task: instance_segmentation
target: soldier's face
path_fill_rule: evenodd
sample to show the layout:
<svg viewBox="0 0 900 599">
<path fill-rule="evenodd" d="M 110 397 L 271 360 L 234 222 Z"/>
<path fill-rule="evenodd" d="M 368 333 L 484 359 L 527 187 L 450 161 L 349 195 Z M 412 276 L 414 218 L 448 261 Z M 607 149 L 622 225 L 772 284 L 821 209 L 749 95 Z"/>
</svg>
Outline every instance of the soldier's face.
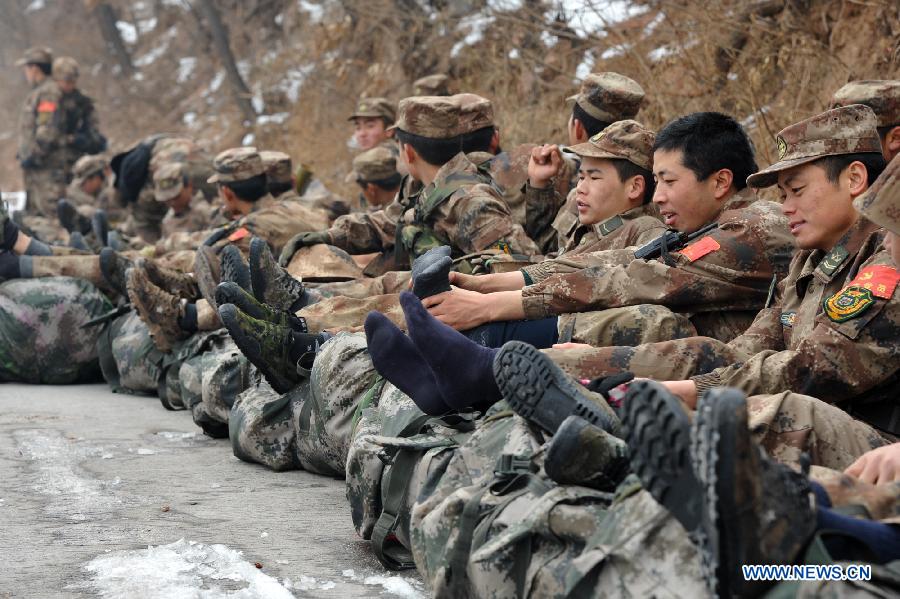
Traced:
<svg viewBox="0 0 900 599">
<path fill-rule="evenodd" d="M 679 150 L 657 150 L 654 154 L 654 175 L 656 186 L 653 201 L 657 204 L 666 225 L 682 232 L 693 232 L 716 218 L 720 210 L 730 183 L 723 190 L 721 179 L 715 173 L 703 181 L 698 180 L 695 173 L 683 165 L 683 153 Z"/>
<path fill-rule="evenodd" d="M 74 91 L 77 87 L 77 82 L 70 80 L 57 80 L 57 84 L 60 90 L 64 93 L 70 93 Z"/>
<path fill-rule="evenodd" d="M 865 182 L 861 187 L 857 176 L 851 176 L 852 165 L 842 173 L 836 183 L 829 182 L 825 169 L 814 164 L 804 164 L 779 173 L 778 185 L 782 198 L 782 212 L 788 217 L 788 225 L 798 247 L 802 249 L 817 249 L 829 251 L 856 221 L 859 215 L 852 206 L 852 199 L 865 189 Z"/>
<path fill-rule="evenodd" d="M 579 168 L 578 181 L 576 188 L 576 200 L 580 224 L 589 225 L 600 223 L 616 215 L 628 211 L 632 206 L 632 201 L 629 197 L 629 190 L 625 182 L 620 181 L 617 171 L 610 160 L 596 158 L 584 157 Z"/>
<path fill-rule="evenodd" d="M 193 189 L 191 185 L 185 185 L 182 189 L 178 196 L 167 201 L 167 205 L 172 209 L 175 214 L 181 214 L 189 207 L 193 194 Z"/>
<path fill-rule="evenodd" d="M 379 118 L 371 118 L 359 117 L 354 120 L 354 137 L 358 146 L 363 150 L 370 150 L 389 137 L 385 129 L 384 121 Z"/>
</svg>

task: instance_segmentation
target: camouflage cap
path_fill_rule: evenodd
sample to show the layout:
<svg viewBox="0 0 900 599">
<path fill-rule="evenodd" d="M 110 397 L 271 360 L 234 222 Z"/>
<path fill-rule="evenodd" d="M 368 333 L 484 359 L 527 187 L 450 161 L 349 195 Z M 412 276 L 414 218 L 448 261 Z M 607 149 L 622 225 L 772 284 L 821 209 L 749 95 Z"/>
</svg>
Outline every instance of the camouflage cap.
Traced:
<svg viewBox="0 0 900 599">
<path fill-rule="evenodd" d="M 900 80 L 861 80 L 848 83 L 839 89 L 833 96 L 830 107 L 834 108 L 854 104 L 862 104 L 870 107 L 875 113 L 878 127 L 900 125 Z"/>
<path fill-rule="evenodd" d="M 74 81 L 78 79 L 79 75 L 79 65 L 75 59 L 67 56 L 63 56 L 55 59 L 52 66 L 52 77 L 56 80 Z"/>
<path fill-rule="evenodd" d="M 652 149 L 655 138 L 655 133 L 645 128 L 639 123 L 633 120 L 625 120 L 614 123 L 602 131 L 591 137 L 588 142 L 569 147 L 568 151 L 583 157 L 618 159 L 625 159 L 640 167 L 652 171 Z"/>
<path fill-rule="evenodd" d="M 19 67 L 32 64 L 52 64 L 53 61 L 51 49 L 46 47 L 33 47 L 27 49 L 24 53 L 22 58 L 16 61 L 15 65 Z"/>
<path fill-rule="evenodd" d="M 266 173 L 269 183 L 290 183 L 292 180 L 292 159 L 288 154 L 278 151 L 260 151 L 259 155 Z"/>
<path fill-rule="evenodd" d="M 206 182 L 210 183 L 222 183 L 246 180 L 266 173 L 259 153 L 255 147 L 237 147 L 223 151 L 216 156 L 213 162 L 213 167 L 216 172 Z"/>
<path fill-rule="evenodd" d="M 82 181 L 92 176 L 102 173 L 107 167 L 109 163 L 106 158 L 100 155 L 85 155 L 78 159 L 74 164 L 72 168 L 72 173 L 75 180 Z"/>
<path fill-rule="evenodd" d="M 900 235 L 900 153 L 891 160 L 887 167 L 866 192 L 854 200 L 853 205 L 865 217 L 896 235 Z"/>
<path fill-rule="evenodd" d="M 848 106 L 832 109 L 790 126 L 780 131 L 776 138 L 778 150 L 778 161 L 770 166 L 748 177 L 747 184 L 757 188 L 767 187 L 777 183 L 778 173 L 790 168 L 811 162 L 826 156 L 860 153 L 876 153 L 881 154 L 882 150 L 876 127 L 875 115 L 871 108 L 863 105 L 856 104 Z"/>
<path fill-rule="evenodd" d="M 434 139 L 447 139 L 493 126 L 494 115 L 492 103 L 485 98 L 471 93 L 465 93 L 449 96 L 416 96 L 405 98 L 400 102 L 398 119 L 394 127 L 408 133 Z"/>
<path fill-rule="evenodd" d="M 583 81 L 579 93 L 569 97 L 567 101 L 573 101 L 589 115 L 601 121 L 610 123 L 635 117 L 639 111 L 645 96 L 644 90 L 637 82 L 626 76 L 613 72 L 590 73 Z"/>
<path fill-rule="evenodd" d="M 449 88 L 449 77 L 444 74 L 433 74 L 416 80 L 413 84 L 414 91 L 414 95 L 419 96 L 445 96 L 450 95 Z"/>
<path fill-rule="evenodd" d="M 360 98 L 353 113 L 347 120 L 353 120 L 360 117 L 367 118 L 383 118 L 390 123 L 394 123 L 396 116 L 395 105 L 387 99 L 382 97 L 373 97 L 369 98 Z"/>
<path fill-rule="evenodd" d="M 366 182 L 379 181 L 391 178 L 397 174 L 396 159 L 394 153 L 384 146 L 379 146 L 358 154 L 353 160 L 353 170 L 354 180 Z"/>
<path fill-rule="evenodd" d="M 300 248 L 294 255 L 286 269 L 292 276 L 307 282 L 333 282 L 357 279 L 363 277 L 362 269 L 355 263 L 350 255 L 342 249 L 326 244 L 316 244 L 316 245 Z"/>
<path fill-rule="evenodd" d="M 155 172 L 153 177 L 154 191 L 154 196 L 157 202 L 166 202 L 178 196 L 184 188 L 185 172 L 184 164 L 179 162 L 169 162 L 160 166 Z"/>
</svg>

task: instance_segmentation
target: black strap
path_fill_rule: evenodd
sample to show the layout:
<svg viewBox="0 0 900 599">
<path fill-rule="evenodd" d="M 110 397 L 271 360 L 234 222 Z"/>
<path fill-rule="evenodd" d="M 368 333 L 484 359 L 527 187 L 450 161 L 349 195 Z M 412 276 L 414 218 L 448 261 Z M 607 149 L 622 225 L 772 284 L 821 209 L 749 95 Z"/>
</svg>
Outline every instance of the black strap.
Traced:
<svg viewBox="0 0 900 599">
<path fill-rule="evenodd" d="M 411 552 L 398 541 L 395 532 L 400 520 L 399 513 L 402 503 L 406 496 L 412 473 L 421 452 L 417 451 L 401 450 L 396 455 L 392 463 L 383 476 L 382 485 L 382 511 L 373 529 L 371 543 L 375 555 L 387 569 L 398 570 L 416 568 Z"/>
</svg>

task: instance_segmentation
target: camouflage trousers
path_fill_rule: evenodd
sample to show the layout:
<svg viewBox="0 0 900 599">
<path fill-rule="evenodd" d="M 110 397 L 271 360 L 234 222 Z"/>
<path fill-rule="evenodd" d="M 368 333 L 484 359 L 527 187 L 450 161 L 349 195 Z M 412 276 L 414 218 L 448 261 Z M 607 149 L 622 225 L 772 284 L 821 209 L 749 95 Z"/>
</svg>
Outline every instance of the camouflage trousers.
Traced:
<svg viewBox="0 0 900 599">
<path fill-rule="evenodd" d="M 786 464 L 799 465 L 801 455 L 805 453 L 809 455 L 812 464 L 840 471 L 845 469 L 866 452 L 890 443 L 872 427 L 855 419 L 838 407 L 811 397 L 790 392 L 784 392 L 779 394 L 750 396 L 747 400 L 749 423 L 755 441 L 762 445 L 771 456 Z"/>
<path fill-rule="evenodd" d="M 115 291 L 110 288 L 100 269 L 99 255 L 67 255 L 31 256 L 31 273 L 22 273 L 29 278 L 40 278 L 58 276 L 75 277 L 84 279 L 111 295 L 116 295 Z"/>
<path fill-rule="evenodd" d="M 69 239 L 69 234 L 60 224 L 59 220 L 56 216 L 50 217 L 26 214 L 22 218 L 26 233 L 30 234 L 47 243 L 68 243 Z"/>
<path fill-rule="evenodd" d="M 104 295 L 85 280 L 60 277 L 38 280 L 13 280 L 0 284 L 0 382 L 11 381 L 38 384 L 67 384 L 99 380 L 100 373 L 97 350 L 98 327 L 83 328 L 84 323 L 109 311 L 112 307 Z"/>
<path fill-rule="evenodd" d="M 695 336 L 697 332 L 687 316 L 676 313 L 661 305 L 646 304 L 596 311 L 560 315 L 558 323 L 559 339 L 561 343 L 570 341 L 587 344 L 597 347 L 620 346 L 630 346 Z"/>
<path fill-rule="evenodd" d="M 55 222 L 57 213 L 56 206 L 59 199 L 66 196 L 66 174 L 64 168 L 23 169 L 23 179 L 27 196 L 26 213 L 47 217 Z"/>
<path fill-rule="evenodd" d="M 376 295 L 397 294 L 404 290 L 408 289 L 411 281 L 411 271 L 391 271 L 383 275 L 369 278 L 362 278 L 349 281 L 326 283 L 309 286 L 325 298 L 339 297 L 340 296 L 359 299 L 365 299 Z"/>
<path fill-rule="evenodd" d="M 362 326 L 368 313 L 373 310 L 384 313 L 395 324 L 405 330 L 405 320 L 399 302 L 399 294 L 384 294 L 361 299 L 352 297 L 340 296 L 326 299 L 301 309 L 295 314 L 306 319 L 307 325 L 311 332 L 332 331 L 358 332 L 362 330 Z"/>
<path fill-rule="evenodd" d="M 312 472 L 343 478 L 353 428 L 357 412 L 370 395 L 377 376 L 368 354 L 365 336 L 358 334 L 339 334 L 321 347 L 307 381 L 281 397 L 263 383 L 242 393 L 231 409 L 229 428 L 234 454 L 242 460 L 263 464 L 275 470 L 282 470 L 299 467 Z"/>
</svg>

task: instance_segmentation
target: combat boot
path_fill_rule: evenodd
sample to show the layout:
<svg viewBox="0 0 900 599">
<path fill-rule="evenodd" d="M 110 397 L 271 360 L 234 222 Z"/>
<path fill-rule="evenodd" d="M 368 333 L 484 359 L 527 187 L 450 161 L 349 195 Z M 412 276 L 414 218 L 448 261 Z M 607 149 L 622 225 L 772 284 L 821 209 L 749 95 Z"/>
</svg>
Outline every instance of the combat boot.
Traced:
<svg viewBox="0 0 900 599">
<path fill-rule="evenodd" d="M 293 314 L 280 310 L 259 302 L 247 291 L 234 282 L 227 281 L 219 284 L 216 293 L 216 300 L 219 305 L 233 304 L 242 312 L 258 320 L 263 320 L 279 326 L 288 327 L 295 331 L 303 333 L 308 332 L 305 319 L 298 317 Z"/>
<path fill-rule="evenodd" d="M 74 205 L 66 199 L 59 199 L 57 203 L 57 216 L 61 226 L 69 233 L 78 232 L 84 235 L 91 231 L 91 221 L 79 213 Z"/>
<path fill-rule="evenodd" d="M 209 246 L 201 246 L 196 250 L 193 273 L 202 297 L 207 300 L 214 309 L 218 309 L 215 297 L 216 286 L 219 284 L 221 273 L 221 261 L 214 248 Z"/>
<path fill-rule="evenodd" d="M 184 317 L 186 301 L 166 292 L 153 284 L 144 269 L 136 267 L 127 269 L 126 278 L 126 286 L 129 299 L 148 329 L 155 346 L 162 352 L 169 352 L 178 341 L 190 335 L 179 326 L 178 320 Z"/>
<path fill-rule="evenodd" d="M 502 396 L 516 413 L 550 433 L 554 434 L 569 415 L 576 415 L 616 436 L 621 436 L 622 432 L 619 418 L 603 397 L 590 392 L 563 371 L 549 358 L 530 344 L 518 341 L 509 341 L 497 352 L 493 364 L 494 377 Z"/>
<path fill-rule="evenodd" d="M 102 246 L 108 246 L 109 225 L 107 216 L 105 211 L 101 209 L 97 209 L 94 213 L 91 219 L 91 228 L 98 243 Z"/>
<path fill-rule="evenodd" d="M 544 468 L 550 479 L 560 484 L 575 484 L 594 488 L 605 491 L 613 491 L 629 471 L 629 459 L 627 446 L 624 441 L 589 423 L 581 417 L 573 415 L 565 419 L 548 444 Z"/>
<path fill-rule="evenodd" d="M 236 246 L 228 245 L 223 248 L 221 255 L 221 282 L 232 282 L 249 291 L 251 288 L 251 278 L 250 271 L 247 265 L 244 261 L 240 251 Z"/>
<path fill-rule="evenodd" d="M 774 461 L 751 438 L 744 394 L 735 389 L 719 388 L 706 392 L 698 404 L 691 437 L 691 458 L 706 502 L 701 521 L 702 534 L 697 535 L 703 560 L 703 568 L 710 590 L 723 597 L 757 595 L 768 583 L 745 580 L 740 566 L 747 564 L 793 564 L 811 539 L 817 525 L 808 477 Z"/>
<path fill-rule="evenodd" d="M 306 305 L 308 300 L 303 283 L 292 276 L 282 267 L 275 260 L 266 242 L 259 238 L 252 238 L 250 245 L 250 265 L 251 285 L 253 294 L 259 302 L 293 313 Z"/>
<path fill-rule="evenodd" d="M 154 261 L 143 258 L 139 258 L 134 265 L 145 270 L 151 282 L 158 287 L 174 295 L 192 302 L 200 298 L 199 288 L 193 277 L 185 273 L 160 266 Z"/>
<path fill-rule="evenodd" d="M 241 351 L 260 371 L 276 392 L 281 393 L 288 392 L 301 382 L 302 378 L 298 371 L 298 366 L 310 368 L 319 344 L 316 336 L 293 331 L 289 328 L 253 318 L 237 309 L 232 303 L 219 306 L 219 316 L 235 343 Z"/>
<path fill-rule="evenodd" d="M 103 277 L 106 281 L 108 285 L 122 295 L 126 295 L 126 271 L 135 264 L 131 261 L 110 248 L 103 248 L 99 255 L 99 266 Z"/>
<path fill-rule="evenodd" d="M 70 233 L 68 242 L 68 246 L 74 249 L 90 252 L 91 250 L 84 237 L 79 231 L 75 231 Z"/>
</svg>

